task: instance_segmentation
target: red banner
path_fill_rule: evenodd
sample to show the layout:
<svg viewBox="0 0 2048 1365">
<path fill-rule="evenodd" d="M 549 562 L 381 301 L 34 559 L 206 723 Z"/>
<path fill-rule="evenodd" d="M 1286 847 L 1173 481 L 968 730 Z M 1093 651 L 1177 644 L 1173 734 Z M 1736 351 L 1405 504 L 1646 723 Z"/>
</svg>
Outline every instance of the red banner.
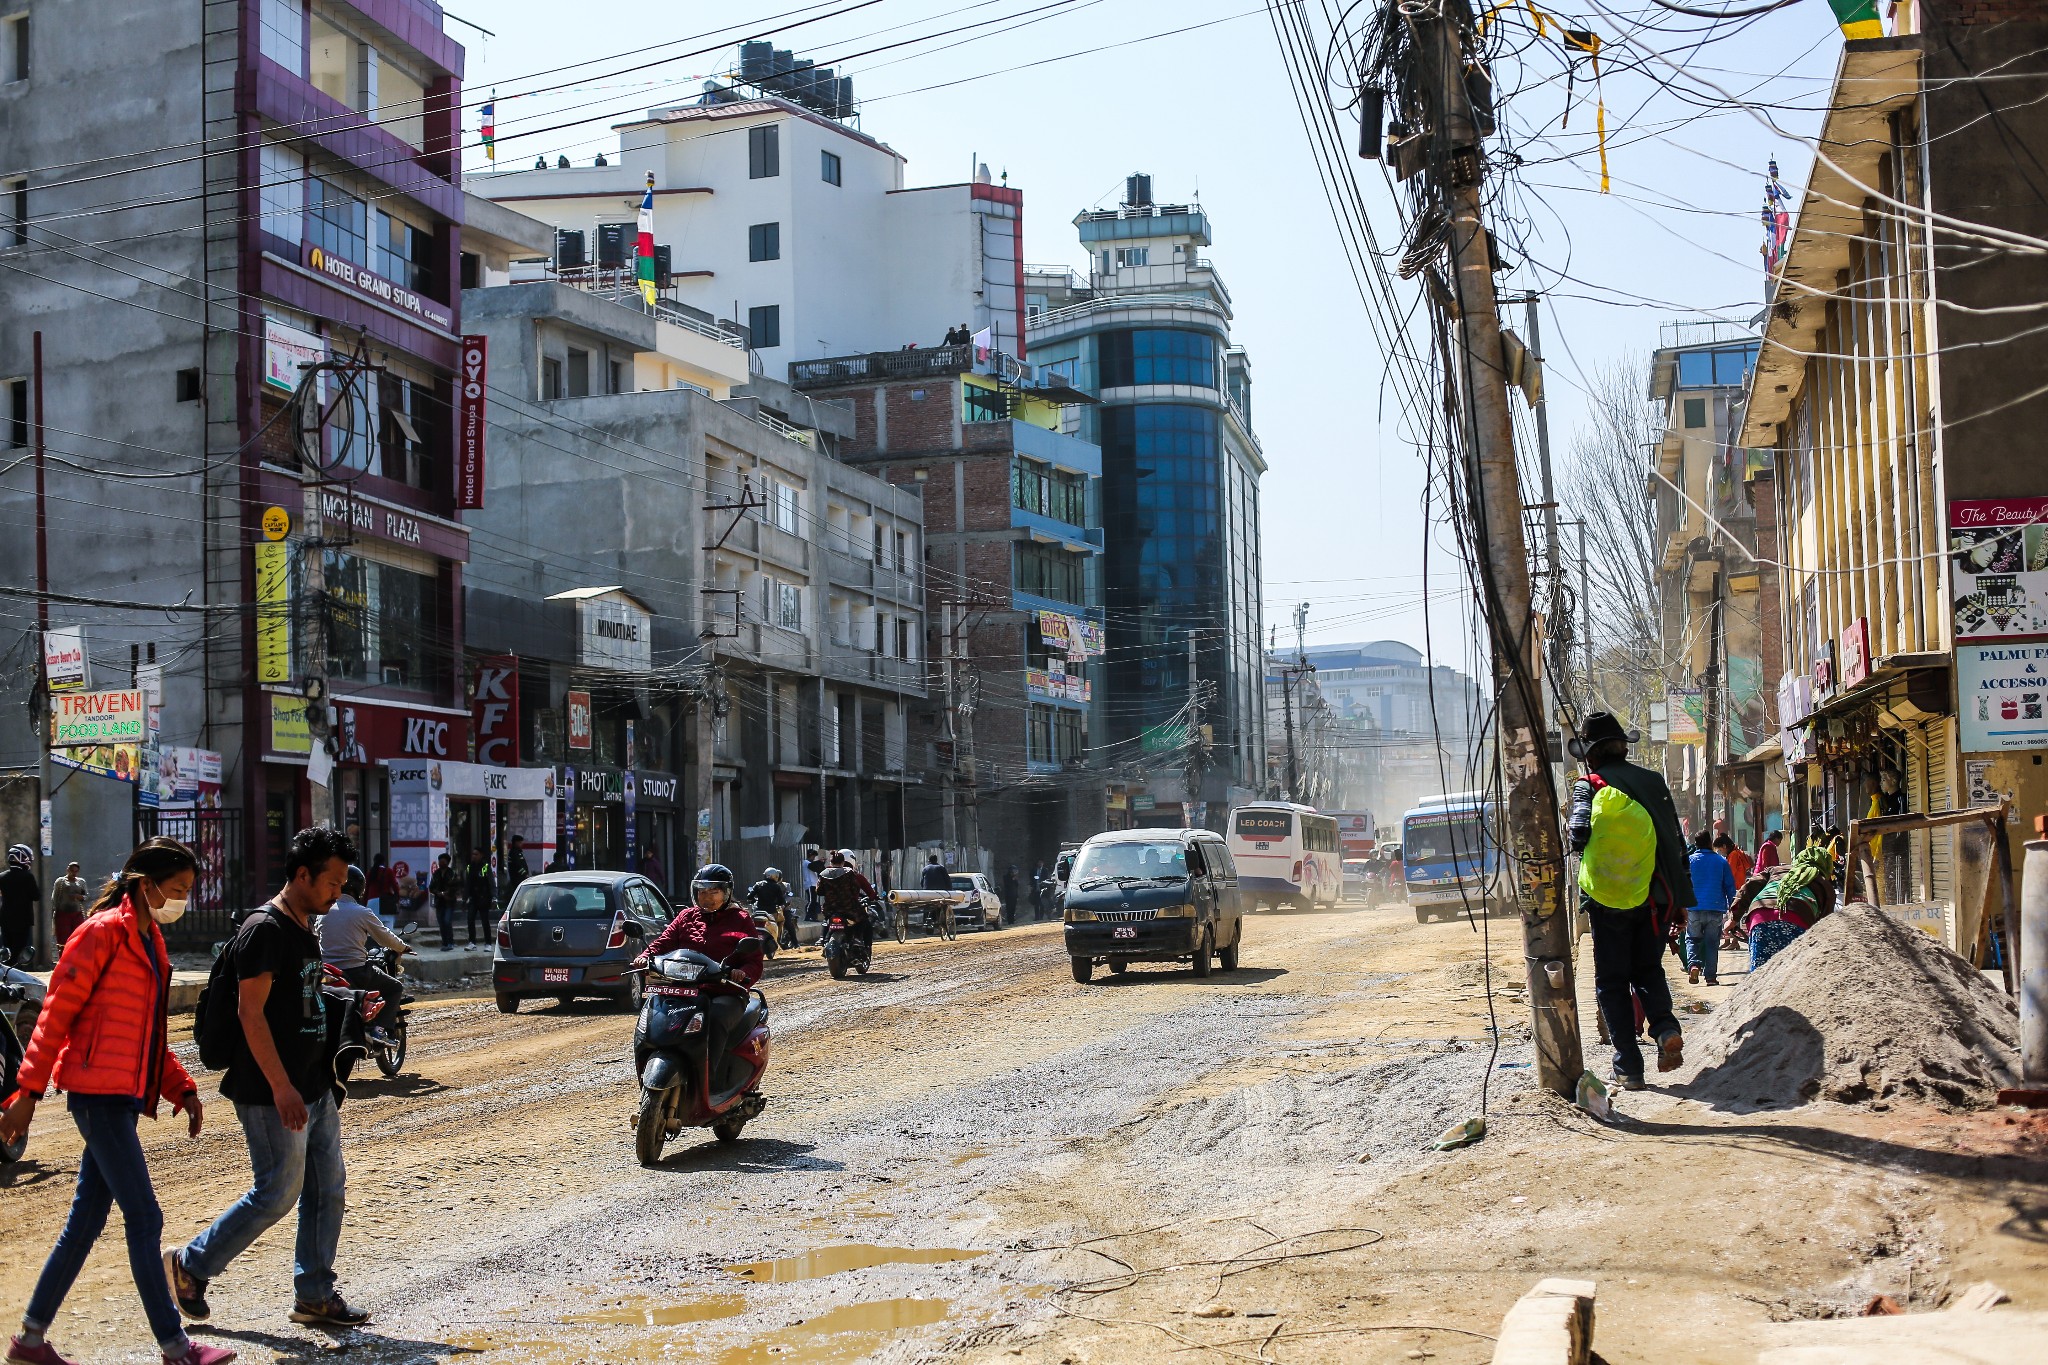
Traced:
<svg viewBox="0 0 2048 1365">
<path fill-rule="evenodd" d="M 457 507 L 463 509 L 481 509 L 484 505 L 485 469 L 485 392 L 487 368 L 487 338 L 481 335 L 465 335 L 462 343 L 457 390 L 457 457 L 456 461 Z"/>
<path fill-rule="evenodd" d="M 509 655 L 493 655 L 478 660 L 472 718 L 476 740 L 476 758 L 479 763 L 500 767 L 517 767 L 519 762 L 519 682 L 517 657 Z"/>
</svg>

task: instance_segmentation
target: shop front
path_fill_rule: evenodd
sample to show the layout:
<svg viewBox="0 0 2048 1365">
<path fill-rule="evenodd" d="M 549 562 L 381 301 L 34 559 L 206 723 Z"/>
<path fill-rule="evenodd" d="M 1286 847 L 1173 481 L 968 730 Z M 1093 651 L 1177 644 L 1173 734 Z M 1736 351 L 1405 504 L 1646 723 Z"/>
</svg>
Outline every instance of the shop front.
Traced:
<svg viewBox="0 0 2048 1365">
<path fill-rule="evenodd" d="M 395 876 L 425 877 L 444 851 L 457 866 L 466 865 L 472 853 L 482 850 L 495 866 L 502 868 L 512 837 L 523 839 L 529 872 L 539 873 L 553 860 L 556 846 L 557 778 L 552 768 L 502 768 L 462 761 L 422 761 L 410 759 L 386 764 L 391 828 L 389 847 Z"/>
<path fill-rule="evenodd" d="M 682 782 L 676 774 L 658 771 L 565 765 L 556 774 L 567 865 L 578 868 L 643 871 L 669 892 L 692 872 L 688 844 L 677 845 L 676 810 Z"/>
</svg>

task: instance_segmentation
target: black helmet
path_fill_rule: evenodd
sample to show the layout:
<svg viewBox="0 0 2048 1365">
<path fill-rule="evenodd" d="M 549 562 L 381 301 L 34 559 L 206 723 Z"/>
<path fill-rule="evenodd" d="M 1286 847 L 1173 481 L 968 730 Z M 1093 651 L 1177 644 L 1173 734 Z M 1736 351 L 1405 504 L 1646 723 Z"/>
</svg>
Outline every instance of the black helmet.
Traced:
<svg viewBox="0 0 2048 1365">
<path fill-rule="evenodd" d="M 714 863 L 705 865 L 697 873 L 691 884 L 692 896 L 704 889 L 721 889 L 730 896 L 734 883 L 733 873 L 726 866 Z"/>
<path fill-rule="evenodd" d="M 361 900 L 366 890 L 366 878 L 362 868 L 350 863 L 347 868 L 342 894 L 354 900 Z"/>
</svg>

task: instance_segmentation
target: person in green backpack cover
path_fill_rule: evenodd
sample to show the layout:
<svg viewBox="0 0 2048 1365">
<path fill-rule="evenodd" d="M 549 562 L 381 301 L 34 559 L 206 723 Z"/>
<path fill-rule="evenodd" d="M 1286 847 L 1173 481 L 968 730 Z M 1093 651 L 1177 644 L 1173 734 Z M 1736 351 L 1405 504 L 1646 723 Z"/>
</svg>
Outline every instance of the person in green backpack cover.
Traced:
<svg viewBox="0 0 2048 1365">
<path fill-rule="evenodd" d="M 1692 907 L 1694 897 L 1684 838 L 1668 786 L 1661 775 L 1627 761 L 1628 735 L 1613 714 L 1597 712 L 1588 715 L 1570 749 L 1586 769 L 1573 783 L 1567 833 L 1572 850 L 1580 855 L 1579 887 L 1593 939 L 1597 1003 L 1615 1050 L 1612 1079 L 1615 1089 L 1643 1089 L 1645 1062 L 1637 1039 L 1633 995 L 1640 1000 L 1657 1047 L 1659 1072 L 1675 1070 L 1683 1061 L 1682 1034 L 1662 964 L 1663 942 L 1657 928 L 1665 915 Z"/>
</svg>

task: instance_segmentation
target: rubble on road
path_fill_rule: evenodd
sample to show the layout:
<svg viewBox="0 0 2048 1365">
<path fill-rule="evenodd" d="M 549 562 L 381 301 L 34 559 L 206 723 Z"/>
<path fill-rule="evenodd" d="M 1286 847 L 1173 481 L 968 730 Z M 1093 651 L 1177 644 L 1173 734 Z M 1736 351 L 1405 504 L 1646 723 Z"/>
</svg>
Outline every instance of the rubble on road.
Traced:
<svg viewBox="0 0 2048 1365">
<path fill-rule="evenodd" d="M 1821 920 L 1749 977 L 1686 1042 L 1695 1069 L 1685 1094 L 1719 1108 L 1739 1111 L 1796 1106 L 1817 1099 L 1853 1104 L 1890 1099 L 1916 1099 L 1951 1109 L 1983 1108 L 2017 1075 L 2017 1016 L 2015 1004 L 1985 977 L 1933 938 L 1868 905 L 1852 904 Z"/>
</svg>

